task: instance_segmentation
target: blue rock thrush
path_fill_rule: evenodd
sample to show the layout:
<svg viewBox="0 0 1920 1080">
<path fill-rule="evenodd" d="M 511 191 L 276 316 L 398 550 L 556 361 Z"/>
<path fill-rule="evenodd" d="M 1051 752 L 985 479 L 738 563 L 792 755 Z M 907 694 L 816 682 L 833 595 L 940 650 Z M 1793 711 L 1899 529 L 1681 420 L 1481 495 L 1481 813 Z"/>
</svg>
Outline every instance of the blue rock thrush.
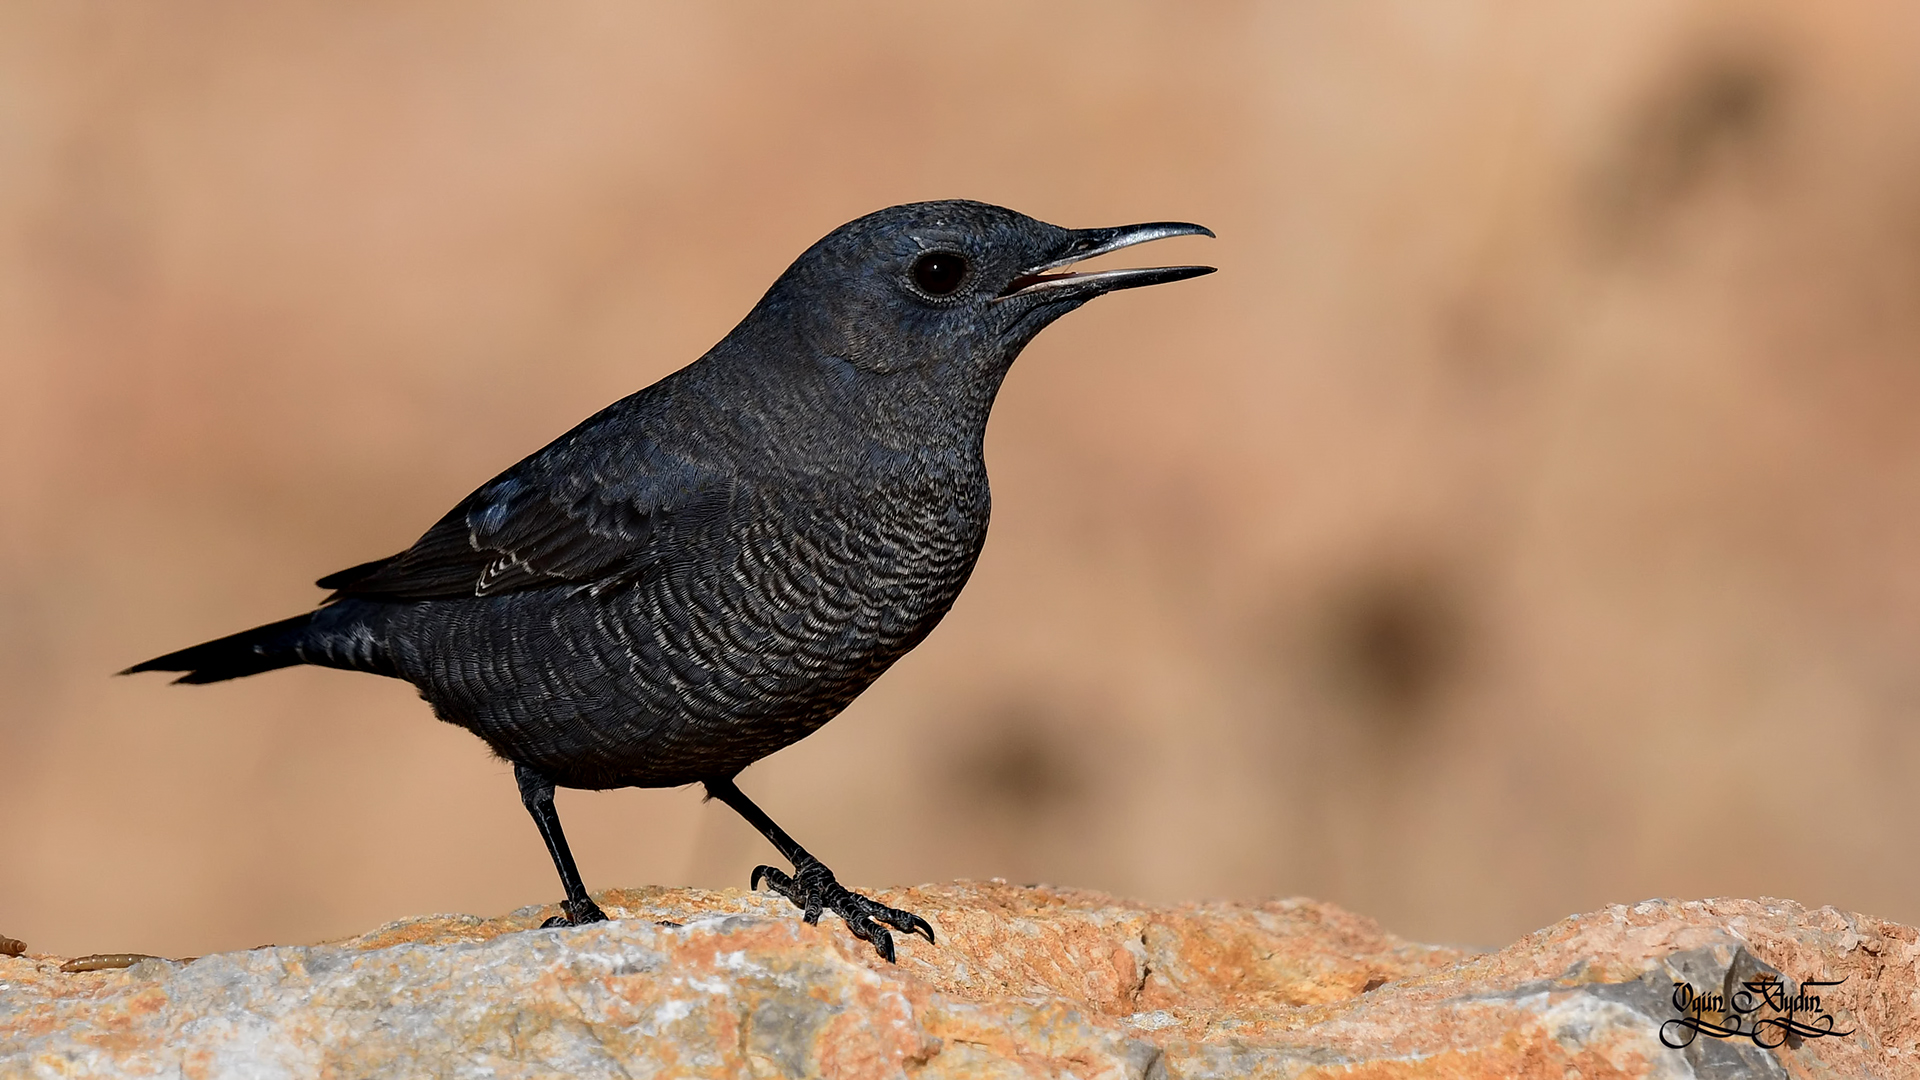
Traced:
<svg viewBox="0 0 1920 1080">
<path fill-rule="evenodd" d="M 554 790 L 701 785 L 752 823 L 794 867 L 753 870 L 814 920 L 829 909 L 891 961 L 892 929 L 934 937 L 925 920 L 852 892 L 743 794 L 733 780 L 743 768 L 819 729 L 936 626 L 967 581 L 987 534 L 990 498 L 982 443 L 992 401 L 1017 354 L 1049 323 L 1101 294 L 1211 273 L 1199 266 L 1074 273 L 1063 268 L 1132 244 L 1210 231 L 1184 222 L 1070 230 L 976 201 L 897 205 L 839 227 L 800 256 L 731 333 L 698 360 L 603 410 L 471 493 L 405 551 L 319 579 L 332 592 L 316 610 L 146 661 L 127 670 L 185 672 L 178 682 L 208 683 L 305 663 L 406 679 L 442 719 L 470 730 L 510 763 L 567 894 L 553 925 L 604 920 L 575 867 L 553 804 Z"/>
</svg>

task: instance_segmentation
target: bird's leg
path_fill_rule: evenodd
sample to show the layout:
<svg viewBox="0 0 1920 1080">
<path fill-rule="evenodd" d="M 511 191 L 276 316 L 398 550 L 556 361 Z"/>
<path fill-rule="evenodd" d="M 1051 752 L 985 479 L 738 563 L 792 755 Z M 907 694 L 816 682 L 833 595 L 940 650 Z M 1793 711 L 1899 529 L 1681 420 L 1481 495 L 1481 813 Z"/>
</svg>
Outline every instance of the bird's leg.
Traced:
<svg viewBox="0 0 1920 1080">
<path fill-rule="evenodd" d="M 894 963 L 895 952 L 889 926 L 901 932 L 922 934 L 930 943 L 935 940 L 932 925 L 913 913 L 883 905 L 840 885 L 830 870 L 775 823 L 729 779 L 705 781 L 708 797 L 719 799 L 742 816 L 777 848 L 794 866 L 793 876 L 768 865 L 757 866 L 750 877 L 750 888 L 757 889 L 763 876 L 772 888 L 803 909 L 803 921 L 816 924 L 824 909 L 838 913 L 856 936 L 871 943 L 882 958 Z"/>
<path fill-rule="evenodd" d="M 533 817 L 558 871 L 567 896 L 562 904 L 563 916 L 556 916 L 545 921 L 543 927 L 578 925 L 606 920 L 608 916 L 589 898 L 565 838 L 554 804 L 554 784 L 546 777 L 522 764 L 515 763 L 515 774 L 524 804 Z"/>
</svg>

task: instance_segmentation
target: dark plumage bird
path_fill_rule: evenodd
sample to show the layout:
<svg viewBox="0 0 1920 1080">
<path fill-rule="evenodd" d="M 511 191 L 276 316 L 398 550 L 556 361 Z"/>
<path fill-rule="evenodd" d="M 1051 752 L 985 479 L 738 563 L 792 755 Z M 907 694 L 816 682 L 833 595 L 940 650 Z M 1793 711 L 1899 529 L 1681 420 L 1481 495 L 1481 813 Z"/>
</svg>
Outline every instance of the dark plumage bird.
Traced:
<svg viewBox="0 0 1920 1080">
<path fill-rule="evenodd" d="M 982 441 L 991 405 L 1015 356 L 1047 324 L 1103 293 L 1211 273 L 1199 266 L 1070 273 L 1062 267 L 1133 244 L 1209 230 L 1177 222 L 1070 231 L 976 201 L 943 201 L 891 207 L 839 227 L 799 257 L 736 328 L 699 360 L 603 410 L 470 494 L 405 551 L 319 579 L 332 593 L 317 610 L 156 658 L 127 670 L 186 672 L 178 681 L 205 684 L 303 663 L 358 670 L 410 681 L 443 720 L 468 728 L 514 765 L 521 794 L 553 857 L 567 896 L 556 924 L 604 920 L 581 881 L 554 809 L 553 790 L 701 785 L 752 823 L 795 868 L 753 870 L 815 920 L 829 909 L 891 961 L 891 929 L 934 936 L 925 920 L 850 891 L 741 792 L 733 779 L 744 767 L 816 731 L 930 632 L 952 605 L 981 552 L 990 510 Z"/>
</svg>

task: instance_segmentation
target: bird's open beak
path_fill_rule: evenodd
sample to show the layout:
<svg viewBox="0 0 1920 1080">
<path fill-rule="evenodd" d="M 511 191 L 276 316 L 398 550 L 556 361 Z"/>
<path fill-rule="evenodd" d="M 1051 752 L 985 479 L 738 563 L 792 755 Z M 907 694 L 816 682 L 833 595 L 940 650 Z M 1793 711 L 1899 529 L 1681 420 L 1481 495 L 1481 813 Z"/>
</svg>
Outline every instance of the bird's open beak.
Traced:
<svg viewBox="0 0 1920 1080">
<path fill-rule="evenodd" d="M 996 300 L 1045 295 L 1048 300 L 1085 299 L 1108 292 L 1187 279 L 1214 272 L 1216 268 L 1207 266 L 1182 266 L 1111 270 L 1086 273 L 1052 272 L 1060 268 L 1136 244 L 1176 236 L 1196 235 L 1215 236 L 1208 228 L 1192 223 L 1163 222 L 1076 231 L 1068 245 L 1051 259 L 1020 274 Z"/>
</svg>

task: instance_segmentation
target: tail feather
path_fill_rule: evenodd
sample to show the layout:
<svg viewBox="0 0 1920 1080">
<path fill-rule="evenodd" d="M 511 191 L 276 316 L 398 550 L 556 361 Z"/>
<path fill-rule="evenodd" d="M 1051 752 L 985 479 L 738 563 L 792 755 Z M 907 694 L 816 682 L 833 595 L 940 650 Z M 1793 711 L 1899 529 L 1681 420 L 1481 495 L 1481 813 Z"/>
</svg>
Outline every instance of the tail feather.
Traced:
<svg viewBox="0 0 1920 1080">
<path fill-rule="evenodd" d="M 139 663 L 119 673 L 123 675 L 151 671 L 184 672 L 175 682 L 192 684 L 209 683 L 242 677 L 306 662 L 296 649 L 317 613 L 304 614 L 223 637 Z"/>
</svg>

